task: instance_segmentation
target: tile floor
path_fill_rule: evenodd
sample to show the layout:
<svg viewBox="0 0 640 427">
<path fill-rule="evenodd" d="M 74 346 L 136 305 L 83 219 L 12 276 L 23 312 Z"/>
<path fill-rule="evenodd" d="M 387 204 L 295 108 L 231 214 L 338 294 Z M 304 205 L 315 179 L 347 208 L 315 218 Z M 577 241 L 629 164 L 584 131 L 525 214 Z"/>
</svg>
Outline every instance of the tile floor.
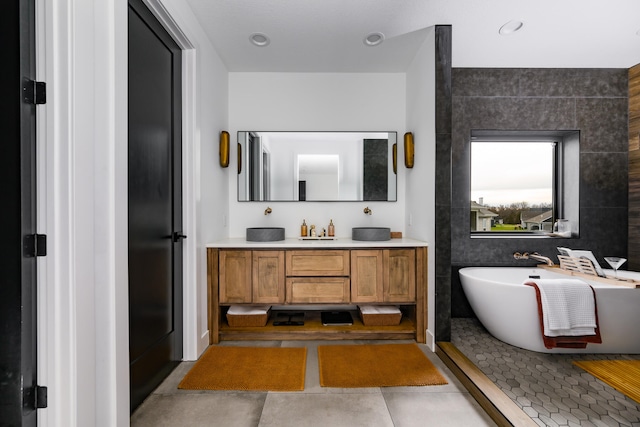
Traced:
<svg viewBox="0 0 640 427">
<path fill-rule="evenodd" d="M 452 322 L 452 337 L 451 342 L 540 426 L 605 426 L 612 427 L 623 426 L 640 427 L 640 405 L 631 399 L 572 364 L 572 360 L 639 359 L 639 355 L 565 354 L 549 354 L 533 352 L 509 345 L 491 336 L 477 319 L 467 319 L 455 318 Z"/>
<path fill-rule="evenodd" d="M 183 362 L 143 403 L 131 416 L 131 425 L 136 427 L 151 426 L 261 426 L 294 427 L 317 426 L 364 426 L 368 427 L 385 426 L 407 427 L 414 426 L 478 427 L 495 425 L 473 398 L 437 356 L 423 345 L 420 347 L 450 383 L 442 386 L 414 387 L 365 388 L 354 389 L 326 388 L 320 386 L 317 359 L 317 345 L 368 343 L 380 343 L 368 341 L 272 341 L 268 342 L 225 342 L 220 345 L 307 347 L 307 365 L 304 392 L 255 392 L 178 390 L 177 384 L 195 362 Z"/>
</svg>

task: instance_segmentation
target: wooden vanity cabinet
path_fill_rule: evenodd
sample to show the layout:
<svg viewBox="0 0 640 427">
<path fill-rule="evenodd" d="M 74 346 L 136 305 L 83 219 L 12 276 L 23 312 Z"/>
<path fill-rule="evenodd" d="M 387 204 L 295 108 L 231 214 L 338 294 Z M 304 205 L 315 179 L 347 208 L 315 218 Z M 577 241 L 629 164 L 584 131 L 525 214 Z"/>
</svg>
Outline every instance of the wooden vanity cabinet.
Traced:
<svg viewBox="0 0 640 427">
<path fill-rule="evenodd" d="M 264 304 L 285 303 L 285 287 L 284 251 L 240 250 L 220 250 L 219 255 L 219 302 L 223 304 L 241 304 L 245 303 Z"/>
<path fill-rule="evenodd" d="M 280 304 L 285 302 L 285 255 L 283 250 L 277 250 L 273 251 L 252 251 L 252 302 L 259 304 Z"/>
<path fill-rule="evenodd" d="M 384 275 L 383 262 L 383 250 L 351 250 L 351 301 L 355 303 L 373 303 L 383 301 L 383 280 Z"/>
<path fill-rule="evenodd" d="M 427 314 L 427 247 L 418 247 L 351 249 L 273 249 L 207 248 L 210 343 L 215 344 L 221 340 L 349 339 L 413 339 L 424 344 L 426 340 Z M 358 317 L 357 311 L 353 311 L 354 326 L 324 327 L 320 320 L 320 310 L 306 310 L 304 326 L 273 326 L 271 320 L 266 327 L 231 328 L 226 322 L 225 315 L 228 307 L 235 304 L 245 304 L 291 306 L 292 311 L 301 305 L 316 304 L 341 305 L 350 310 L 361 304 L 391 304 L 399 306 L 403 312 L 402 323 L 396 326 L 364 326 Z"/>
<path fill-rule="evenodd" d="M 219 299 L 220 303 L 238 304 L 239 303 L 252 303 L 252 251 L 248 250 L 222 250 L 219 254 Z"/>
<path fill-rule="evenodd" d="M 289 277 L 293 276 L 298 277 L 307 277 L 336 276 L 348 277 L 350 273 L 350 267 L 349 250 L 288 250 L 286 253 L 286 275 Z"/>
<path fill-rule="evenodd" d="M 416 302 L 416 249 L 385 249 L 383 252 L 383 301 L 387 303 L 411 303 Z"/>
<path fill-rule="evenodd" d="M 294 304 L 321 303 L 336 303 L 340 304 L 349 302 L 349 278 L 341 277 L 287 277 L 286 282 L 287 295 L 286 297 L 287 303 Z"/>
<path fill-rule="evenodd" d="M 320 303 L 348 303 L 350 299 L 349 291 L 350 285 L 350 262 L 348 250 L 288 250 L 286 254 L 286 301 L 291 304 Z"/>
<path fill-rule="evenodd" d="M 351 250 L 351 257 L 352 270 L 351 279 L 351 301 L 359 303 L 414 303 L 416 299 L 416 249 L 385 249 L 383 250 Z"/>
</svg>

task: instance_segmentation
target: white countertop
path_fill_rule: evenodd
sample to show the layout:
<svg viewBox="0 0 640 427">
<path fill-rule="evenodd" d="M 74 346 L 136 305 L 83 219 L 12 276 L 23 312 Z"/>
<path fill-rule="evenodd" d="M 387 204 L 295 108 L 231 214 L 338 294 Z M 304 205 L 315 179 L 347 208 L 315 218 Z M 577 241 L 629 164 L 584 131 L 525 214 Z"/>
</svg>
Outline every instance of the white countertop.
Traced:
<svg viewBox="0 0 640 427">
<path fill-rule="evenodd" d="M 268 248 L 274 249 L 281 248 L 300 248 L 315 249 L 338 248 L 374 248 L 397 247 L 428 247 L 427 242 L 408 238 L 392 239 L 385 241 L 356 241 L 346 237 L 342 238 L 338 237 L 336 240 L 301 240 L 297 238 L 286 238 L 285 240 L 272 242 L 249 242 L 244 238 L 232 238 L 209 243 L 205 245 L 208 248 Z"/>
</svg>

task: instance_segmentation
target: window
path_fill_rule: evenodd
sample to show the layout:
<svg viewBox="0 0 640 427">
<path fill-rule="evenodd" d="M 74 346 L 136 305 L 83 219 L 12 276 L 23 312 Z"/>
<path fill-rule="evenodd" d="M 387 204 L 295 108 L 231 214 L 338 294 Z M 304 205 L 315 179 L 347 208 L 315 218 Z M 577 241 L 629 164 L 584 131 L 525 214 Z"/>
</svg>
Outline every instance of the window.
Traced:
<svg viewBox="0 0 640 427">
<path fill-rule="evenodd" d="M 491 234 L 504 236 L 517 235 L 553 235 L 555 221 L 559 218 L 565 219 L 569 214 L 576 223 L 575 230 L 577 234 L 578 204 L 577 196 L 579 149 L 579 136 L 577 131 L 530 132 L 472 131 L 470 146 L 471 161 L 470 186 L 470 230 L 472 234 L 481 235 Z M 575 197 L 568 195 L 575 192 Z"/>
</svg>

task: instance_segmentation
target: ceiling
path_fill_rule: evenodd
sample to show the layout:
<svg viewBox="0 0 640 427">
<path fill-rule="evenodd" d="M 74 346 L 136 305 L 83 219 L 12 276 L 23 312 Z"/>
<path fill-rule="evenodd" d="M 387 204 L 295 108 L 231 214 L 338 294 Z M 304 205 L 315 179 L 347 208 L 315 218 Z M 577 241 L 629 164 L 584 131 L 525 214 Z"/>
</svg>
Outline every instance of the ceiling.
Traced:
<svg viewBox="0 0 640 427">
<path fill-rule="evenodd" d="M 640 0 L 186 0 L 230 72 L 405 72 L 422 43 L 436 25 L 452 25 L 452 66 L 457 67 L 628 68 L 640 62 Z M 501 26 L 512 20 L 521 20 L 524 24 L 520 31 L 504 36 L 497 33 Z M 270 45 L 257 48 L 249 42 L 249 36 L 256 31 L 270 36 Z M 366 46 L 362 40 L 370 32 L 383 32 L 385 41 L 377 47 Z"/>
</svg>

